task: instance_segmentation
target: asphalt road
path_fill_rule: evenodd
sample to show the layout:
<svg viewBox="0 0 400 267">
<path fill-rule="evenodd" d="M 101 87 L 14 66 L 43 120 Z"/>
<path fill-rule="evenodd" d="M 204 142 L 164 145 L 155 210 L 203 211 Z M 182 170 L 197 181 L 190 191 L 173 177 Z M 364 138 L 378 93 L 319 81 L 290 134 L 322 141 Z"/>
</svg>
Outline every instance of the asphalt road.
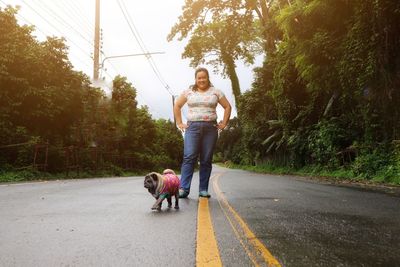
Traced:
<svg viewBox="0 0 400 267">
<path fill-rule="evenodd" d="M 192 186 L 192 192 L 189 198 L 180 201 L 180 210 L 167 210 L 165 202 L 161 213 L 149 210 L 155 201 L 143 187 L 143 177 L 73 180 L 0 185 L 0 266 L 195 266 L 198 195 L 198 178 L 196 174 Z M 220 175 L 216 181 L 224 196 L 231 206 L 260 240 L 283 266 L 400 266 L 400 198 L 393 195 L 319 183 L 297 177 L 265 175 L 236 170 L 231 170 L 215 166 L 213 174 Z M 226 266 L 254 266 L 249 253 L 244 248 L 221 205 L 218 195 L 211 189 L 212 197 L 209 201 L 211 216 L 222 262 Z"/>
<path fill-rule="evenodd" d="M 224 172 L 219 180 L 219 185 L 229 202 L 247 223 L 256 235 L 279 261 L 284 266 L 400 266 L 400 205 L 399 188 L 393 190 L 395 194 L 386 194 L 359 187 L 345 187 L 312 181 L 299 177 L 256 174 L 238 170 L 217 169 L 214 170 Z M 223 248 L 229 246 L 221 241 L 219 245 Z M 223 232 L 217 228 L 216 233 L 223 236 Z M 221 230 L 225 223 L 221 223 Z"/>
</svg>

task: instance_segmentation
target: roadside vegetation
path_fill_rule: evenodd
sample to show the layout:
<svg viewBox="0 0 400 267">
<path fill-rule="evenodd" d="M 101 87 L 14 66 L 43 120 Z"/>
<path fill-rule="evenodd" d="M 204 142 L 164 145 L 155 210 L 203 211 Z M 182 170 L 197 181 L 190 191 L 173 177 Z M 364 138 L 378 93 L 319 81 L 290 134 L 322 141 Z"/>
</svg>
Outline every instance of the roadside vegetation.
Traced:
<svg viewBox="0 0 400 267">
<path fill-rule="evenodd" d="M 258 170 L 287 173 L 303 173 L 352 179 L 372 180 L 387 183 L 400 184 L 400 2 L 389 0 L 374 1 L 370 0 L 261 0 L 213 1 L 195 0 L 186 2 L 182 15 L 170 33 L 170 38 L 188 39 L 183 56 L 189 58 L 194 66 L 205 63 L 213 64 L 216 71 L 230 78 L 238 112 L 238 116 L 230 121 L 228 129 L 222 132 L 217 149 L 216 160 Z M 254 70 L 254 81 L 252 87 L 240 89 L 235 62 L 253 63 L 255 56 L 264 55 L 263 65 Z"/>
<path fill-rule="evenodd" d="M 221 133 L 215 157 L 216 161 L 225 162 L 258 170 L 287 173 L 299 173 L 400 184 L 400 2 L 391 0 L 222 0 L 216 1 L 195 0 L 186 2 L 181 15 L 169 34 L 168 39 L 188 39 L 182 56 L 190 60 L 193 67 L 204 64 L 212 65 L 215 72 L 230 79 L 238 116 L 230 121 L 229 127 Z M 52 175 L 64 172 L 67 164 L 73 173 L 76 161 L 73 155 L 78 154 L 82 173 L 110 172 L 119 175 L 127 170 L 137 172 L 169 166 L 177 169 L 182 156 L 182 137 L 171 121 L 152 119 L 146 107 L 137 107 L 136 90 L 123 76 L 114 77 L 111 97 L 90 84 L 89 77 L 72 69 L 63 39 L 52 37 L 41 43 L 32 36 L 32 27 L 18 25 L 15 16 L 17 9 L 7 8 L 0 11 L 0 157 L 1 176 L 30 177 L 34 149 L 37 144 L 48 144 L 48 162 L 45 170 Z M 251 88 L 242 88 L 235 68 L 238 61 L 251 64 L 260 54 L 264 57 L 263 65 L 254 70 L 254 81 Z"/>
<path fill-rule="evenodd" d="M 75 70 L 68 59 L 68 49 L 63 38 L 49 37 L 44 41 L 39 41 L 32 35 L 33 27 L 18 24 L 16 17 L 18 9 L 9 7 L 0 10 L 0 182 L 46 179 L 55 179 L 83 177 L 123 176 L 133 174 L 142 174 L 150 170 L 159 171 L 163 168 L 178 168 L 182 155 L 182 136 L 171 121 L 153 119 L 146 106 L 138 106 L 136 99 L 136 90 L 126 78 L 121 76 L 114 76 L 110 96 L 100 88 L 93 87 L 88 76 Z"/>
<path fill-rule="evenodd" d="M 323 180 L 338 183 L 357 183 L 375 185 L 389 185 L 396 186 L 400 185 L 400 180 L 395 176 L 389 179 L 384 171 L 380 172 L 369 178 L 363 175 L 358 175 L 348 168 L 338 168 L 333 170 L 327 169 L 322 166 L 313 166 L 309 165 L 298 168 L 283 166 L 276 166 L 269 164 L 254 165 L 256 166 L 236 164 L 230 161 L 218 162 L 219 165 L 229 168 L 246 170 L 259 173 L 282 175 L 294 175 L 312 178 L 312 179 Z"/>
</svg>

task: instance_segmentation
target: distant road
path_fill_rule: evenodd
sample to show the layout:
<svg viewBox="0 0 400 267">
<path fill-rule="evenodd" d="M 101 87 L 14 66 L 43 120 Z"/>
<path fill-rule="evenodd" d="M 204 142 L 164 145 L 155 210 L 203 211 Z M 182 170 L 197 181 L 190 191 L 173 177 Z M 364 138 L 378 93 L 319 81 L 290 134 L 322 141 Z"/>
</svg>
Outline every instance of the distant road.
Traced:
<svg viewBox="0 0 400 267">
<path fill-rule="evenodd" d="M 181 210 L 167 210 L 165 202 L 162 213 L 149 210 L 154 200 L 143 187 L 143 177 L 73 180 L 0 185 L 0 266 L 196 266 L 196 245 L 198 206 L 198 176 L 194 176 L 190 198 L 180 201 Z M 400 198 L 385 194 L 311 182 L 297 177 L 264 175 L 214 166 L 213 177 L 210 187 L 212 196 L 208 203 L 219 255 L 224 266 L 253 266 L 263 260 L 261 245 L 283 266 L 400 266 Z M 250 231 L 255 237 L 247 238 Z"/>
</svg>

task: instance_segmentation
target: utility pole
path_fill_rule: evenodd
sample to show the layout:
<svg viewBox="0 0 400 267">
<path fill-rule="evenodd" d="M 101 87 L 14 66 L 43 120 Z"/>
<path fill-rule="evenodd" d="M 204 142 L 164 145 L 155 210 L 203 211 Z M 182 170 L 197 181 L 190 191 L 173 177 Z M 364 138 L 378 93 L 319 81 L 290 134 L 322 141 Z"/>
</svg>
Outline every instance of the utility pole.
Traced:
<svg viewBox="0 0 400 267">
<path fill-rule="evenodd" d="M 95 19 L 94 42 L 93 65 L 93 81 L 97 81 L 99 78 L 99 72 L 100 68 L 104 68 L 104 64 L 105 60 L 113 58 L 129 57 L 136 56 L 145 56 L 149 58 L 151 54 L 162 54 L 165 52 L 151 52 L 135 54 L 119 55 L 112 56 L 106 57 L 102 60 L 101 65 L 99 64 L 100 62 L 100 0 L 95 0 Z M 173 105 L 171 106 L 174 106 L 174 97 L 172 94 L 172 99 Z M 175 122 L 175 118 L 174 116 L 174 120 Z"/>
<path fill-rule="evenodd" d="M 94 81 L 98 80 L 99 76 L 99 66 L 100 46 L 100 0 L 96 0 L 95 9 L 95 26 L 94 45 L 94 56 L 93 61 L 94 59 L 93 72 L 93 79 Z"/>
</svg>

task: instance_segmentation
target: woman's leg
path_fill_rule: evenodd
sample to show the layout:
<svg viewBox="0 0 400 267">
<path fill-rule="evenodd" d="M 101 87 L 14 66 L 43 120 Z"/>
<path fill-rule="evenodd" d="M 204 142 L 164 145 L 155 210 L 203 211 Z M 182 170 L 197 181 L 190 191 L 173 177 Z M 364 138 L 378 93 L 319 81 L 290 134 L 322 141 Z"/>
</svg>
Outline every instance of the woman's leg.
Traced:
<svg viewBox="0 0 400 267">
<path fill-rule="evenodd" d="M 185 132 L 184 139 L 184 152 L 183 161 L 181 169 L 181 183 L 180 188 L 190 193 L 190 188 L 194 170 L 194 167 L 198 157 L 199 152 L 200 132 L 200 126 L 198 122 L 191 122 Z"/>
<path fill-rule="evenodd" d="M 200 178 L 199 191 L 208 191 L 209 181 L 212 169 L 212 161 L 214 148 L 218 137 L 218 133 L 217 128 L 214 126 L 215 122 L 204 122 L 203 125 L 201 133 L 202 133 L 201 139 L 200 150 L 200 167 L 199 174 Z"/>
</svg>

